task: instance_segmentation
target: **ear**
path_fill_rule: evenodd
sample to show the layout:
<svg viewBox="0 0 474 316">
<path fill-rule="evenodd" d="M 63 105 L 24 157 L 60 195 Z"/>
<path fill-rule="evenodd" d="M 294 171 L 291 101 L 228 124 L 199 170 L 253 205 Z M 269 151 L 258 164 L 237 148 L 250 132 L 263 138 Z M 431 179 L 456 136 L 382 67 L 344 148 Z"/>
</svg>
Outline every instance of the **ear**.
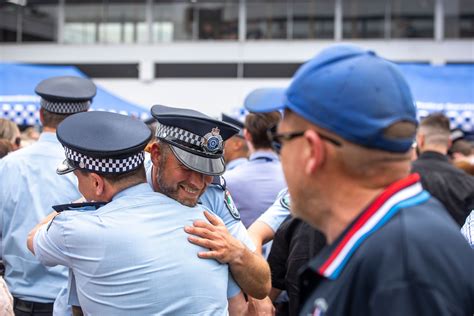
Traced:
<svg viewBox="0 0 474 316">
<path fill-rule="evenodd" d="M 95 195 L 99 197 L 103 195 L 105 192 L 105 180 L 99 175 L 95 173 L 90 173 L 90 178 L 92 182 L 91 184 L 94 189 Z"/>
<path fill-rule="evenodd" d="M 245 127 L 243 131 L 243 132 L 245 140 L 248 142 L 252 142 L 252 137 L 251 135 Z"/>
<path fill-rule="evenodd" d="M 304 135 L 306 141 L 306 145 L 303 151 L 303 156 L 305 159 L 304 163 L 305 165 L 305 173 L 310 175 L 317 171 L 324 161 L 326 156 L 326 149 L 323 142 L 315 130 L 307 130 Z"/>
<path fill-rule="evenodd" d="M 424 146 L 424 140 L 425 138 L 423 134 L 422 133 L 418 133 L 416 137 L 416 140 L 418 149 L 422 149 Z"/>
<path fill-rule="evenodd" d="M 40 121 L 43 126 L 44 124 L 44 117 L 42 108 L 40 108 L 39 113 Z"/>
<path fill-rule="evenodd" d="M 153 165 L 158 165 L 160 157 L 161 157 L 161 149 L 160 144 L 159 146 L 157 142 L 153 142 L 155 143 L 152 143 L 149 149 L 150 150 L 150 154 Z"/>
</svg>

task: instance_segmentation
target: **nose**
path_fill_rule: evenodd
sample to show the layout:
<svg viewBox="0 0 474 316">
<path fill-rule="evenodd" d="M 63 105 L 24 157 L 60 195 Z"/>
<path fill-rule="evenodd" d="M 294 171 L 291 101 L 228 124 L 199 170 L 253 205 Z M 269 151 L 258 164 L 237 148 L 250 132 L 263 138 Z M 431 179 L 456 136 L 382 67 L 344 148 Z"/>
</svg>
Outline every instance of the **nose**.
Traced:
<svg viewBox="0 0 474 316">
<path fill-rule="evenodd" d="M 212 177 L 204 175 L 204 174 L 195 171 L 191 171 L 188 179 L 188 183 L 194 188 L 197 189 L 201 189 L 207 184 L 206 182 L 207 178 L 210 178 L 212 181 Z"/>
</svg>

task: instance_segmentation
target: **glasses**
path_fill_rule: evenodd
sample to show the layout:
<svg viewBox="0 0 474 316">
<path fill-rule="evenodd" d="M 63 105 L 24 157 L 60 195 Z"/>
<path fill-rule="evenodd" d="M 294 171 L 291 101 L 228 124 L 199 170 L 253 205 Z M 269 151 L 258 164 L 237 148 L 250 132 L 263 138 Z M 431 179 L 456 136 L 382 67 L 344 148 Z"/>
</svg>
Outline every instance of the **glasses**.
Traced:
<svg viewBox="0 0 474 316">
<path fill-rule="evenodd" d="M 304 135 L 306 131 L 293 132 L 283 133 L 277 133 L 277 127 L 275 126 L 267 130 L 267 135 L 271 143 L 273 150 L 278 154 L 280 154 L 283 143 L 283 140 L 287 142 Z M 329 142 L 339 147 L 342 146 L 342 143 L 335 139 L 331 137 L 325 135 L 319 132 L 317 132 L 320 138 Z"/>
</svg>

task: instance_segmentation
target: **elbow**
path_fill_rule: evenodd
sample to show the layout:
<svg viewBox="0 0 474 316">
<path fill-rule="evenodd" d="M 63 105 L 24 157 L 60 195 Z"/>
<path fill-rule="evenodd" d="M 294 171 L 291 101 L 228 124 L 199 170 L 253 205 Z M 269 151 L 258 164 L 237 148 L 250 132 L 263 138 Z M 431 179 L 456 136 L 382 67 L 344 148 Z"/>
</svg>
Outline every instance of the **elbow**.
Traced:
<svg viewBox="0 0 474 316">
<path fill-rule="evenodd" d="M 261 300 L 265 298 L 270 294 L 271 288 L 271 282 L 269 278 L 267 281 L 268 282 L 263 283 L 261 287 L 254 293 L 253 297 L 257 299 Z"/>
</svg>

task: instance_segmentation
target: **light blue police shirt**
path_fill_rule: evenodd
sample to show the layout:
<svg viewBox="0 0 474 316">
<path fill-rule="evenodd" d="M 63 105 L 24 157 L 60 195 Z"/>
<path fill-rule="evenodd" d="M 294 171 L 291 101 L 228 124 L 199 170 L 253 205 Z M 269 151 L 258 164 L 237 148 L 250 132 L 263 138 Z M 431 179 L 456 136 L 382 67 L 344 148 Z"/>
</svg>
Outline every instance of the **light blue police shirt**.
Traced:
<svg viewBox="0 0 474 316">
<path fill-rule="evenodd" d="M 274 203 L 256 220 L 266 224 L 272 229 L 274 233 L 275 233 L 283 222 L 290 214 L 290 198 L 287 187 L 279 192 L 278 196 Z"/>
<path fill-rule="evenodd" d="M 249 162 L 241 165 L 226 173 L 225 179 L 229 190 L 240 213 L 244 226 L 248 227 L 266 210 L 273 204 L 279 192 L 287 186 L 284 177 L 280 161 L 278 157 L 274 152 L 264 151 L 257 151 L 249 156 Z"/>
<path fill-rule="evenodd" d="M 26 247 L 27 236 L 33 227 L 53 211 L 51 205 L 69 203 L 77 199 L 81 196 L 77 189 L 77 181 L 73 174 L 62 176 L 56 174 L 56 168 L 65 159 L 64 152 L 54 133 L 44 132 L 36 143 L 12 153 L 0 160 L 0 219 L 2 230 L 3 259 L 5 266 L 5 280 L 13 296 L 25 300 L 44 303 L 52 303 L 61 289 L 67 282 L 67 269 L 59 266 L 51 268 L 44 267 L 30 252 Z"/>
<path fill-rule="evenodd" d="M 206 250 L 188 242 L 183 226 L 191 224 L 196 218 L 204 219 L 203 206 L 187 207 L 159 193 L 154 193 L 148 184 L 144 183 L 129 188 L 115 195 L 111 202 L 95 211 L 65 211 L 60 214 L 48 225 L 43 226 L 37 233 L 34 239 L 34 247 L 36 256 L 41 263 L 50 266 L 60 264 L 71 268 L 74 276 L 79 303 L 86 315 L 155 315 L 159 314 L 180 315 L 227 315 L 227 300 L 228 266 L 213 260 L 201 260 L 196 253 Z"/>
<path fill-rule="evenodd" d="M 246 158 L 239 158 L 235 159 L 230 161 L 231 162 L 226 163 L 226 172 L 227 172 L 234 169 L 238 166 L 244 164 L 248 162 L 248 159 Z M 225 177 L 225 172 L 224 175 Z"/>
<path fill-rule="evenodd" d="M 256 247 L 251 240 L 246 229 L 240 220 L 234 217 L 226 205 L 225 200 L 225 193 L 220 186 L 210 184 L 201 196 L 199 202 L 210 210 L 222 220 L 231 235 L 242 242 L 250 251 L 255 252 Z M 227 297 L 231 298 L 239 294 L 242 291 L 233 278 L 231 274 L 229 274 L 229 279 Z M 146 154 L 145 159 L 145 166 L 148 185 L 153 188 L 152 179 L 152 169 L 153 165 L 149 154 Z"/>
<path fill-rule="evenodd" d="M 220 186 L 211 184 L 208 187 L 200 198 L 199 204 L 200 203 L 208 208 L 222 220 L 226 226 L 230 234 L 235 238 L 239 240 L 253 252 L 257 249 L 251 240 L 246 229 L 240 219 L 236 219 L 232 214 L 226 205 L 225 200 L 225 192 Z M 153 187 L 152 180 L 152 162 L 148 153 L 145 157 L 145 165 L 147 181 L 151 187 Z"/>
</svg>

